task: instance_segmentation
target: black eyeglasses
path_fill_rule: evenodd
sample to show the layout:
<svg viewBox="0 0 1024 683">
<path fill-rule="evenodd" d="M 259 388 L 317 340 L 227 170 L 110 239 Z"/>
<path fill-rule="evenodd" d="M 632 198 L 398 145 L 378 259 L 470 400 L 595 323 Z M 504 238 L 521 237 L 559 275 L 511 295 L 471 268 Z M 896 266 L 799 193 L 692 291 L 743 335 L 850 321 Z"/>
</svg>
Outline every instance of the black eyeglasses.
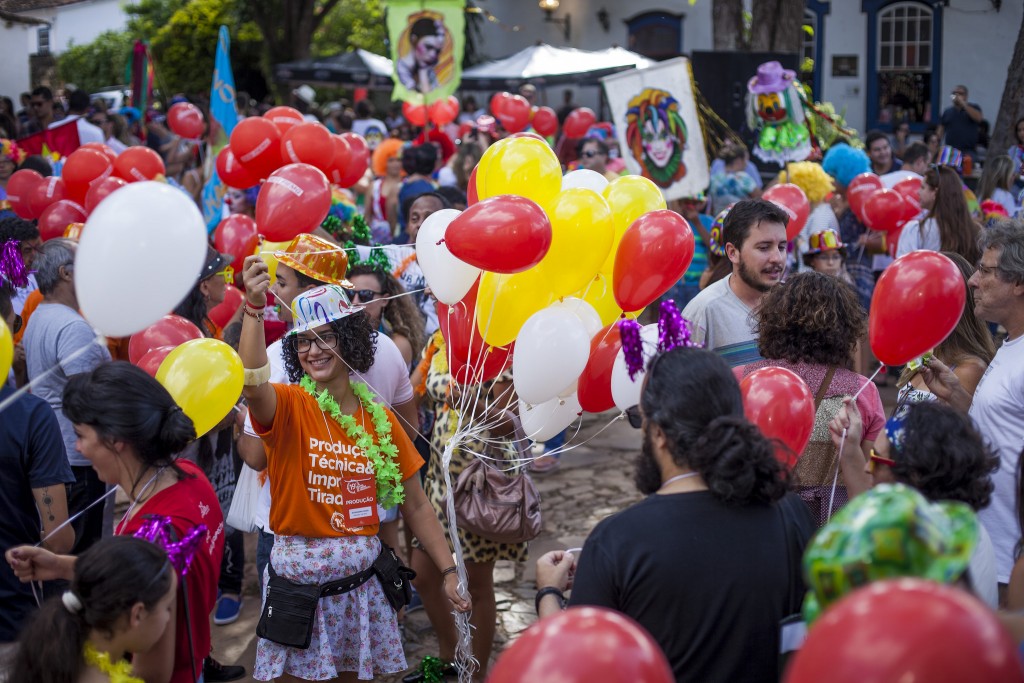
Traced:
<svg viewBox="0 0 1024 683">
<path fill-rule="evenodd" d="M 638 429 L 642 427 L 643 417 L 637 404 L 626 409 L 625 412 L 627 419 L 631 427 L 635 429 Z"/>
<path fill-rule="evenodd" d="M 372 290 L 362 289 L 360 290 L 352 290 L 350 293 L 350 299 L 354 302 L 358 300 L 363 303 L 368 303 L 373 301 L 376 297 L 381 295 L 383 293 Z"/>
<path fill-rule="evenodd" d="M 322 350 L 327 351 L 338 348 L 340 337 L 337 333 L 325 333 L 316 337 L 301 337 L 297 336 L 293 337 L 293 345 L 297 352 L 304 353 L 309 352 L 314 341 L 318 348 Z"/>
</svg>

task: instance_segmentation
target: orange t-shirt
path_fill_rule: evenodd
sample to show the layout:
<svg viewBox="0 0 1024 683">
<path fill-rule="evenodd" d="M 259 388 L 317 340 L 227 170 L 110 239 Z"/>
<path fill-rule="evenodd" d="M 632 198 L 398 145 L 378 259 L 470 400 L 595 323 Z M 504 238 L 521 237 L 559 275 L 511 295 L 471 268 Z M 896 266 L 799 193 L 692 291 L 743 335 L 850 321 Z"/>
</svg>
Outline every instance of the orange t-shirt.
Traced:
<svg viewBox="0 0 1024 683">
<path fill-rule="evenodd" d="M 343 486 L 348 481 L 368 480 L 372 485 L 364 495 L 373 500 L 357 500 L 376 507 L 376 485 L 371 464 L 340 425 L 321 411 L 316 401 L 297 385 L 272 384 L 277 396 L 277 408 L 273 423 L 266 427 L 253 420 L 253 427 L 266 446 L 271 497 L 270 526 L 275 534 L 314 538 L 377 535 L 378 522 L 354 528 L 345 526 L 344 507 L 345 497 L 351 505 L 351 487 Z M 397 458 L 402 481 L 412 477 L 422 468 L 424 461 L 391 411 L 385 408 L 391 427 L 391 440 L 398 448 Z M 377 441 L 370 414 L 361 407 L 355 417 Z"/>
<path fill-rule="evenodd" d="M 25 333 L 29 319 L 34 311 L 43 300 L 43 294 L 37 289 L 29 293 L 26 299 L 21 313 L 22 323 L 21 327 L 18 332 L 13 335 L 13 344 L 20 343 Z"/>
</svg>

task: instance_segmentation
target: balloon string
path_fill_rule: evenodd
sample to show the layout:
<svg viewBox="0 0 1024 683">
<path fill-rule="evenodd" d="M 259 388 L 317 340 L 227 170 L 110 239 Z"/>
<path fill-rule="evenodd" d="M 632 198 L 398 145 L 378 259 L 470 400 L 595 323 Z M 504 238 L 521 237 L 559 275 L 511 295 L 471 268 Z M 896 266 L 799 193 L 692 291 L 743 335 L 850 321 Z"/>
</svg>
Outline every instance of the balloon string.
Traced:
<svg viewBox="0 0 1024 683">
<path fill-rule="evenodd" d="M 875 371 L 853 396 L 853 400 L 856 401 L 867 386 L 877 377 L 879 373 L 885 369 L 885 365 L 881 363 Z"/>
<path fill-rule="evenodd" d="M 367 246 L 359 245 L 359 246 L 347 248 L 343 247 L 338 247 L 330 249 L 312 251 L 290 252 L 282 249 L 262 250 L 255 252 L 260 255 L 295 254 L 306 256 L 330 254 L 363 250 L 379 250 L 392 248 L 397 245 L 383 245 Z M 400 245 L 404 247 L 410 247 L 415 251 L 415 245 Z"/>
<path fill-rule="evenodd" d="M 56 364 L 31 380 L 27 384 L 20 388 L 0 403 L 0 414 L 23 395 L 29 392 L 37 383 L 63 368 L 61 362 Z M 66 363 L 77 358 L 90 349 L 92 343 L 97 343 L 104 347 L 107 344 L 105 338 L 97 334 L 95 338 L 88 344 L 84 345 L 65 358 L 62 362 Z"/>
<path fill-rule="evenodd" d="M 848 433 L 848 428 L 844 428 L 838 450 L 836 465 L 836 469 L 830 495 L 826 519 L 827 520 L 831 518 L 834 500 L 838 482 L 838 478 L 841 465 L 843 452 L 845 444 L 845 439 Z M 854 403 L 864 390 L 885 367 L 885 364 L 880 364 L 876 370 L 852 397 Z"/>
</svg>

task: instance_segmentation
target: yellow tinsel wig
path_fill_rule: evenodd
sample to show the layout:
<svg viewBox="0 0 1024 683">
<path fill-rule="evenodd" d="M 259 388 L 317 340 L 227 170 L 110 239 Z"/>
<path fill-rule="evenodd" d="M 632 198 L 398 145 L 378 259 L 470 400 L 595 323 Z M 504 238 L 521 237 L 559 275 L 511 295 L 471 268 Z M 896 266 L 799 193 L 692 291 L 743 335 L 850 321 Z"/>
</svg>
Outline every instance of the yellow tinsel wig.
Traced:
<svg viewBox="0 0 1024 683">
<path fill-rule="evenodd" d="M 780 172 L 777 178 L 777 183 L 792 183 L 804 191 L 810 203 L 817 204 L 823 201 L 828 195 L 834 191 L 834 185 L 833 180 L 818 163 L 807 161 L 787 164 L 786 169 Z"/>
</svg>

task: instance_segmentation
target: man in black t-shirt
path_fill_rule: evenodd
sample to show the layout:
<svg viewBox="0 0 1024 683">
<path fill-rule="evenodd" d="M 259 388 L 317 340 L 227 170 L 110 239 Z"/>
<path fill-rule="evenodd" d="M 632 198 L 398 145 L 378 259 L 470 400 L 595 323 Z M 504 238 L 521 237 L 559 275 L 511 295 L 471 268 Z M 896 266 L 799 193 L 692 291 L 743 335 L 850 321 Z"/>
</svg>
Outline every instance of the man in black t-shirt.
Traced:
<svg viewBox="0 0 1024 683">
<path fill-rule="evenodd" d="M 980 105 L 967 102 L 968 90 L 965 85 L 957 85 L 951 94 L 952 105 L 942 112 L 938 133 L 940 140 L 945 133 L 945 144 L 973 156 L 976 150 L 979 138 L 980 126 L 983 116 Z"/>
</svg>

